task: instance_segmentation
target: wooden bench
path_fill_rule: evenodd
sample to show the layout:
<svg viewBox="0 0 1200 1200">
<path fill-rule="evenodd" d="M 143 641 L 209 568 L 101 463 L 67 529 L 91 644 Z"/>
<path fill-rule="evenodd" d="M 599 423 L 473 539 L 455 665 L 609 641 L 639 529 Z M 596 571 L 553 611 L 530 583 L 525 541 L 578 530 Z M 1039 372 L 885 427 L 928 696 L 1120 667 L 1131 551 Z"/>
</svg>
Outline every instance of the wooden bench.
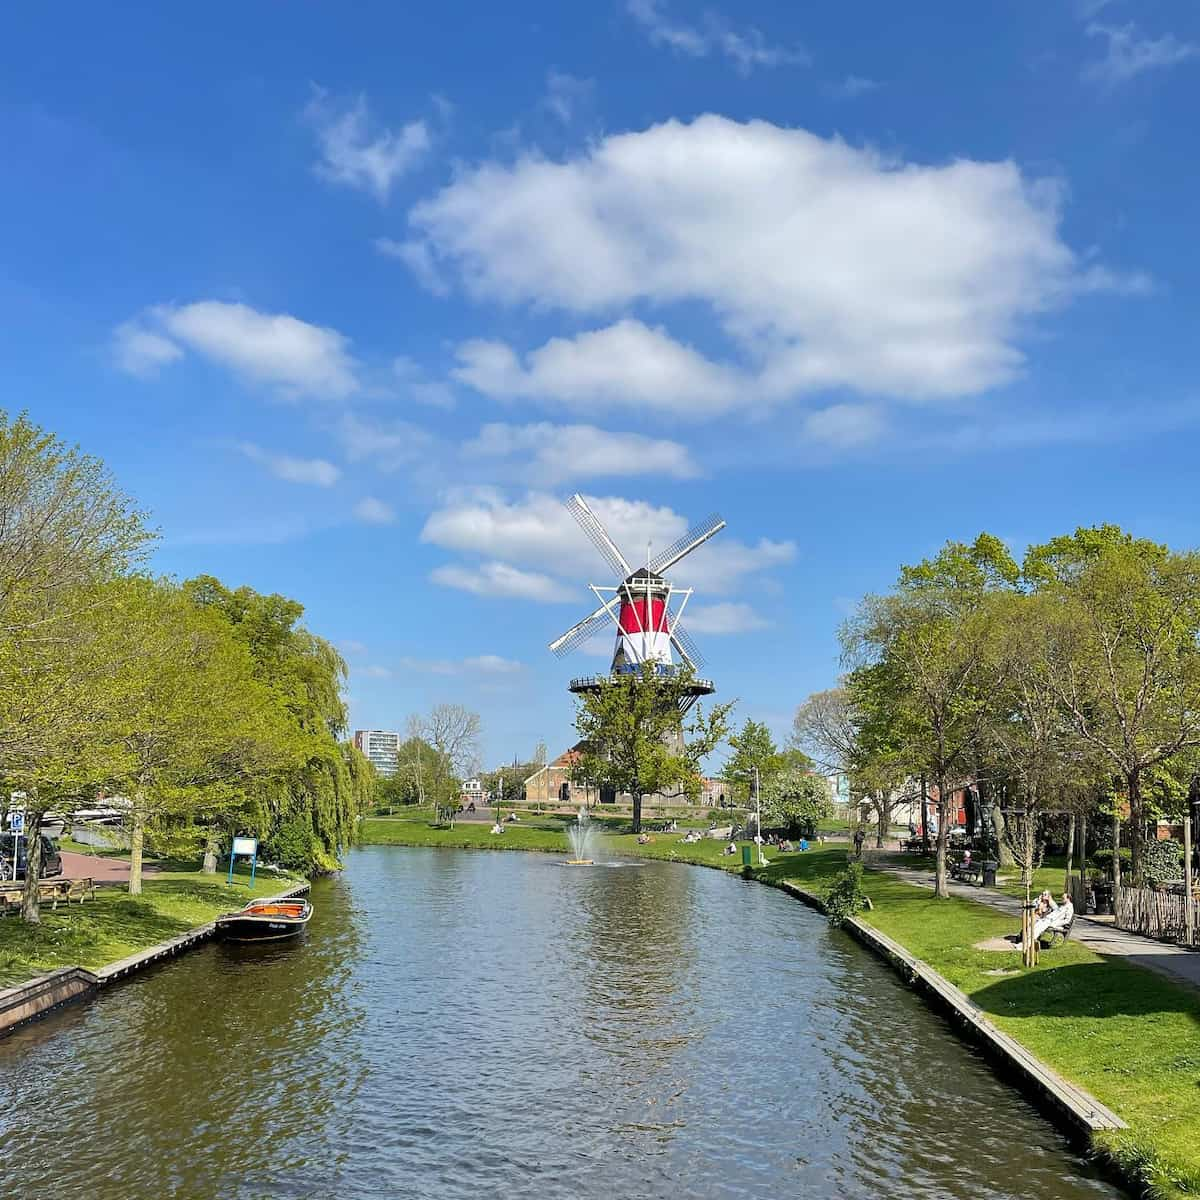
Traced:
<svg viewBox="0 0 1200 1200">
<path fill-rule="evenodd" d="M 1060 929 L 1049 929 L 1043 932 L 1038 940 L 1043 948 L 1050 949 L 1060 946 L 1069 939 L 1076 918 L 1074 913 L 1067 925 Z"/>
<path fill-rule="evenodd" d="M 902 839 L 900 843 L 902 851 L 922 852 L 927 849 L 926 842 L 922 839 L 918 838 Z"/>
<path fill-rule="evenodd" d="M 966 863 L 960 861 L 950 865 L 950 878 L 966 883 L 978 882 L 981 874 L 980 864 L 974 862 Z"/>
<path fill-rule="evenodd" d="M 69 904 L 73 899 L 82 904 L 85 899 L 95 900 L 95 888 L 92 878 L 70 880 L 65 879 L 53 880 L 41 880 L 38 884 L 39 902 L 51 902 L 52 910 L 56 910 L 60 900 Z M 0 912 L 5 914 L 20 910 L 23 900 L 24 882 L 10 882 L 0 885 Z"/>
</svg>

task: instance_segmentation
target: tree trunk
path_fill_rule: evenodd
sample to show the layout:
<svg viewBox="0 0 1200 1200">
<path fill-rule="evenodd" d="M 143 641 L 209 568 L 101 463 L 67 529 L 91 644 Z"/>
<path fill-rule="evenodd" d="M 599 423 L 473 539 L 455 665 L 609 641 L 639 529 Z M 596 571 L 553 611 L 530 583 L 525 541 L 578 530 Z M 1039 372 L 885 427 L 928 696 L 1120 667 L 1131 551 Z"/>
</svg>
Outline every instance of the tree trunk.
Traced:
<svg viewBox="0 0 1200 1200">
<path fill-rule="evenodd" d="M 1026 889 L 1027 897 L 1031 885 L 1034 868 L 1035 848 L 1035 820 L 1030 805 L 1022 820 L 1022 845 L 1021 884 Z"/>
<path fill-rule="evenodd" d="M 132 896 L 140 895 L 142 891 L 142 877 L 144 830 L 144 818 L 142 810 L 139 806 L 134 809 L 131 833 L 130 858 L 130 871 L 128 887 L 128 894 Z"/>
<path fill-rule="evenodd" d="M 633 808 L 632 831 L 636 834 L 640 833 L 642 828 L 642 810 L 643 794 L 636 790 L 633 794 Z"/>
<path fill-rule="evenodd" d="M 1144 835 L 1144 825 L 1140 792 L 1140 772 L 1135 771 L 1128 774 L 1126 779 L 1128 800 L 1130 809 L 1130 845 L 1131 851 L 1130 872 L 1133 886 L 1139 886 L 1142 880 L 1142 870 Z"/>
<path fill-rule="evenodd" d="M 877 814 L 876 845 L 878 849 L 883 849 L 888 832 L 890 808 L 886 793 L 883 793 L 877 804 Z"/>
<path fill-rule="evenodd" d="M 939 827 L 938 825 L 935 873 L 935 895 L 940 898 L 949 898 L 948 883 L 947 856 L 950 805 L 947 791 L 945 774 L 939 773 L 937 783 L 939 793 L 937 806 Z"/>
<path fill-rule="evenodd" d="M 40 831 L 42 816 L 41 811 L 26 814 L 26 826 L 27 856 L 26 873 L 22 895 L 22 918 L 26 923 L 35 924 L 40 923 L 39 897 L 39 885 L 42 857 L 42 852 Z M 13 850 L 15 859 L 18 850 L 17 839 L 14 838 Z"/>
<path fill-rule="evenodd" d="M 1119 810 L 1114 810 L 1113 819 L 1113 849 L 1112 868 L 1114 889 L 1121 885 L 1121 866 L 1120 862 L 1121 830 Z"/>
<path fill-rule="evenodd" d="M 202 873 L 209 874 L 215 874 L 217 870 L 219 837 L 217 831 L 210 830 L 206 837 L 206 841 L 202 867 Z"/>
<path fill-rule="evenodd" d="M 1071 889 L 1071 882 L 1075 845 L 1076 823 L 1076 817 L 1073 812 L 1069 817 L 1064 890 L 1069 893 Z"/>
<path fill-rule="evenodd" d="M 993 809 L 993 819 L 994 831 L 997 848 L 997 862 L 1001 868 L 1012 868 L 1015 864 L 1015 858 L 1005 836 L 1007 824 L 999 803 L 996 803 Z"/>
</svg>

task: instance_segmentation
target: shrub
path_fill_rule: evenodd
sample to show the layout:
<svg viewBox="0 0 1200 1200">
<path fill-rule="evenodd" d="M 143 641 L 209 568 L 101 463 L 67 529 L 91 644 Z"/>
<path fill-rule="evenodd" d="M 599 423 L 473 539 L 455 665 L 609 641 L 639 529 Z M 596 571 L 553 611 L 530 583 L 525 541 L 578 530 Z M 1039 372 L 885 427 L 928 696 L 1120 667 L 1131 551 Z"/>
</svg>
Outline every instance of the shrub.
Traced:
<svg viewBox="0 0 1200 1200">
<path fill-rule="evenodd" d="M 1097 850 L 1092 857 L 1092 861 L 1096 867 L 1100 869 L 1108 875 L 1112 874 L 1112 860 L 1113 852 L 1111 848 L 1103 848 Z M 1131 859 L 1131 850 L 1127 847 L 1122 847 L 1120 851 L 1120 860 L 1123 873 L 1128 870 Z"/>
<path fill-rule="evenodd" d="M 1146 881 L 1152 884 L 1171 882 L 1183 879 L 1183 850 L 1181 844 L 1173 839 L 1151 841 L 1145 846 L 1143 860 L 1143 871 Z"/>
<path fill-rule="evenodd" d="M 867 902 L 867 897 L 863 887 L 863 868 L 859 862 L 851 862 L 845 871 L 839 874 L 830 887 L 825 898 L 827 915 L 831 925 L 840 926 L 863 910 Z"/>
</svg>

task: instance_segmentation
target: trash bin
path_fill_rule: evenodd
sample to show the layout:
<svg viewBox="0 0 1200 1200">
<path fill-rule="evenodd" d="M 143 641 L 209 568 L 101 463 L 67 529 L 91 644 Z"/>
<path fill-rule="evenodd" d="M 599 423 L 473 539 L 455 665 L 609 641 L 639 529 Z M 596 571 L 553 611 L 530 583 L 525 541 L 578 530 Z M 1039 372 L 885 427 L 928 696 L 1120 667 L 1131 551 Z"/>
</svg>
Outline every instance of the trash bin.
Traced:
<svg viewBox="0 0 1200 1200">
<path fill-rule="evenodd" d="M 741 848 L 743 868 L 744 867 L 748 868 L 752 866 L 752 848 L 748 845 Z"/>
</svg>

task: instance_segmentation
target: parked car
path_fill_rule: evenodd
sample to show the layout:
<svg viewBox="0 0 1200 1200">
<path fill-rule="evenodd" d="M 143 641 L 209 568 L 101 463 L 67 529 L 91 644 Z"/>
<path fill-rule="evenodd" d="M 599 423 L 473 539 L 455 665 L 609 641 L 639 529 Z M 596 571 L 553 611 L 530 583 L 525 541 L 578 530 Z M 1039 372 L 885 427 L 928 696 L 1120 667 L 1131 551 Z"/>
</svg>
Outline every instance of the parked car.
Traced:
<svg viewBox="0 0 1200 1200">
<path fill-rule="evenodd" d="M 10 832 L 0 833 L 0 881 L 25 878 L 26 872 L 28 848 L 26 834 L 15 835 Z M 56 845 L 46 835 L 41 835 L 41 860 L 39 877 L 43 878 L 60 876 L 63 870 L 61 856 Z M 14 875 L 13 863 L 14 851 L 14 838 L 16 842 L 16 870 Z"/>
</svg>

